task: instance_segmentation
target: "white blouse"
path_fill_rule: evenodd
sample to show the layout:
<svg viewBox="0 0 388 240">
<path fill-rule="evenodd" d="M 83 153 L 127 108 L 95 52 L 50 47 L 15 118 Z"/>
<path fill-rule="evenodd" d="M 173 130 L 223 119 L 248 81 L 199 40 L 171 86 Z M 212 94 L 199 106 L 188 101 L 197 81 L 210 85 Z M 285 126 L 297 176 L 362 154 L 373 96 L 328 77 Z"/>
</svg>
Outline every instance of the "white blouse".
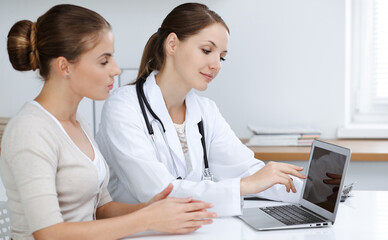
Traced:
<svg viewBox="0 0 388 240">
<path fill-rule="evenodd" d="M 187 173 L 188 175 L 192 170 L 192 166 L 188 149 L 187 141 L 185 131 L 185 122 L 182 124 L 175 124 L 174 122 L 175 129 L 176 127 L 177 134 L 181 144 L 185 159 L 186 163 Z"/>
</svg>

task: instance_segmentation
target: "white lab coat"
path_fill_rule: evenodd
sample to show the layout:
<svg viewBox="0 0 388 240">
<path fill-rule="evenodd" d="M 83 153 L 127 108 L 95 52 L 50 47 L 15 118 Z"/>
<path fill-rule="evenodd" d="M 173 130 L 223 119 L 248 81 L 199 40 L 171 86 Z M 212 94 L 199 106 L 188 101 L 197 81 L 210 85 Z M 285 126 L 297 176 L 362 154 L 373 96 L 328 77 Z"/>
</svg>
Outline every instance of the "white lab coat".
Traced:
<svg viewBox="0 0 388 240">
<path fill-rule="evenodd" d="M 103 154 L 110 167 L 111 176 L 108 188 L 114 200 L 122 202 L 133 203 L 143 202 L 149 200 L 172 182 L 174 187 L 170 196 L 179 197 L 186 197 L 191 196 L 195 199 L 206 201 L 214 204 L 212 211 L 217 212 L 219 216 L 241 215 L 240 179 L 256 172 L 264 166 L 263 162 L 254 158 L 253 152 L 241 143 L 222 116 L 214 102 L 204 97 L 200 97 L 191 90 L 186 97 L 186 112 L 185 129 L 190 158 L 192 166 L 192 171 L 188 173 L 182 148 L 171 118 L 168 112 L 160 89 L 156 83 L 154 75 L 158 72 L 153 72 L 147 79 L 144 85 L 145 95 L 151 107 L 165 125 L 167 139 L 180 175 L 185 180 L 176 180 L 176 174 L 166 145 L 156 123 L 152 124 L 155 132 L 156 144 L 161 156 L 160 160 L 158 159 L 145 123 L 138 101 L 135 85 L 124 86 L 114 91 L 105 103 L 103 108 L 99 130 L 96 139 Z M 266 198 L 294 202 L 299 199 L 302 181 L 294 180 L 298 193 L 287 193 L 283 185 L 277 185 L 257 195 Z M 197 124 L 203 119 L 206 147 L 210 170 L 218 182 L 201 181 L 202 172 L 204 168 L 203 153 L 200 135 Z M 154 119 L 147 111 L 149 121 Z"/>
</svg>

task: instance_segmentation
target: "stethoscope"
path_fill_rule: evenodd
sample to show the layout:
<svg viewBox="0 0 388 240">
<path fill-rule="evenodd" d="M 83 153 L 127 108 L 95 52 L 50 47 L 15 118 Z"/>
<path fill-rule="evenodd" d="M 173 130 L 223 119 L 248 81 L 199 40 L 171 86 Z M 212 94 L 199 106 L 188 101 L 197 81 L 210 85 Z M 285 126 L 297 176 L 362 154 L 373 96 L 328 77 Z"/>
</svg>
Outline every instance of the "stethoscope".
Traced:
<svg viewBox="0 0 388 240">
<path fill-rule="evenodd" d="M 169 153 L 173 166 L 175 172 L 178 180 L 182 179 L 179 173 L 174 159 L 165 133 L 166 131 L 163 123 L 157 115 L 153 111 L 145 96 L 143 87 L 145 82 L 145 78 L 139 78 L 136 84 L 136 90 L 138 99 L 148 132 L 151 137 L 153 146 L 156 151 L 156 154 L 159 161 L 161 161 L 161 158 L 159 150 L 157 146 L 152 125 L 156 123 L 160 131 L 166 145 L 168 149 Z M 202 137 L 201 139 L 204 156 L 203 155 L 205 169 L 203 171 L 202 180 L 209 180 L 213 181 L 214 179 L 212 174 L 209 168 L 207 156 L 206 151 L 205 139 L 203 123 L 202 119 L 198 124 L 199 133 L 200 133 Z M 148 118 L 144 104 L 154 119 L 150 122 Z"/>
</svg>

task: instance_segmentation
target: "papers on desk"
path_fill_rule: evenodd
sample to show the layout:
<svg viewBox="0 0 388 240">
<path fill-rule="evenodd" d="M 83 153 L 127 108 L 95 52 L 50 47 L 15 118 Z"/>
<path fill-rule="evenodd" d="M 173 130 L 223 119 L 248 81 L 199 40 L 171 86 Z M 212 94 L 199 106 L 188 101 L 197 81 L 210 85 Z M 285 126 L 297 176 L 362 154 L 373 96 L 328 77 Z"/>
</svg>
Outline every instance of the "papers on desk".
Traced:
<svg viewBox="0 0 388 240">
<path fill-rule="evenodd" d="M 248 125 L 248 127 L 253 134 L 246 144 L 248 146 L 311 146 L 313 140 L 320 137 L 321 131 L 317 129 L 313 128 L 270 128 Z"/>
</svg>

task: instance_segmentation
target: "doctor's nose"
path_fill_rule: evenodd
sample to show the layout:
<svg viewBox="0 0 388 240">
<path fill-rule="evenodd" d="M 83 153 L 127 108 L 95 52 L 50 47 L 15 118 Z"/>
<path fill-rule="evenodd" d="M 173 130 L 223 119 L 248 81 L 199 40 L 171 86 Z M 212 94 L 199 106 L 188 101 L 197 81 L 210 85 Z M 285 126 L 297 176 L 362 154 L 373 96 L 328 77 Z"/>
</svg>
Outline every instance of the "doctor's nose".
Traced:
<svg viewBox="0 0 388 240">
<path fill-rule="evenodd" d="M 213 59 L 212 60 L 209 64 L 209 68 L 217 73 L 220 71 L 221 67 L 221 62 L 219 57 Z"/>
</svg>

